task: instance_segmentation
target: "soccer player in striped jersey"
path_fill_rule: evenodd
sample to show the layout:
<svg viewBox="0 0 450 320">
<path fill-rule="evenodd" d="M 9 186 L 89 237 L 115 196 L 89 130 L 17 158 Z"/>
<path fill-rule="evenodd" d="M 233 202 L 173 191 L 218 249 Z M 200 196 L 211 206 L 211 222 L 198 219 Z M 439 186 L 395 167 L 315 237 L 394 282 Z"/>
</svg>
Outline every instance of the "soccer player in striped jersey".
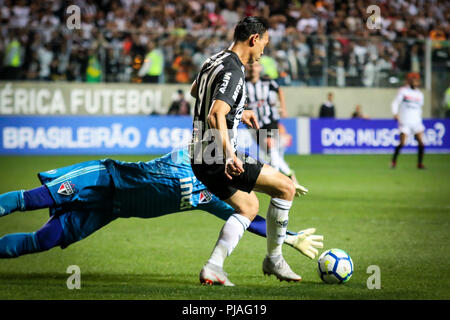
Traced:
<svg viewBox="0 0 450 320">
<path fill-rule="evenodd" d="M 283 118 L 287 116 L 285 101 L 283 92 L 277 82 L 267 77 L 261 78 L 262 65 L 258 61 L 247 66 L 247 72 L 248 76 L 246 82 L 248 107 L 252 109 L 257 116 L 260 129 L 256 134 L 256 140 L 263 152 L 267 156 L 269 164 L 293 180 L 296 188 L 296 197 L 308 191 L 298 183 L 293 171 L 286 162 L 284 158 L 284 148 L 281 144 L 279 130 L 281 125 L 279 122 L 280 114 Z M 280 103 L 280 111 L 279 113 L 277 103 L 278 99 Z M 261 130 L 264 130 L 263 134 L 261 134 Z"/>
<path fill-rule="evenodd" d="M 424 101 L 424 96 L 418 87 L 420 84 L 420 73 L 412 72 L 407 75 L 407 85 L 399 89 L 398 93 L 392 104 L 392 111 L 395 119 L 398 123 L 400 134 L 400 141 L 394 152 L 392 159 L 391 168 L 395 168 L 397 164 L 397 159 L 402 147 L 405 145 L 408 134 L 413 134 L 418 143 L 418 154 L 417 169 L 424 169 L 423 160 L 425 146 L 423 140 L 423 133 L 425 129 L 422 120 L 422 109 Z"/>
<path fill-rule="evenodd" d="M 293 181 L 270 166 L 248 157 L 239 158 L 236 151 L 237 128 L 240 121 L 253 128 L 259 129 L 254 113 L 250 110 L 244 110 L 246 98 L 245 75 L 245 65 L 259 60 L 269 40 L 267 20 L 259 17 L 246 17 L 237 24 L 234 31 L 234 41 L 229 48 L 218 53 L 206 60 L 191 87 L 191 94 L 196 100 L 194 113 L 192 153 L 191 163 L 194 174 L 212 193 L 235 209 L 235 213 L 226 221 L 220 232 L 219 237 L 209 259 L 200 272 L 200 283 L 233 286 L 223 269 L 224 261 L 232 252 L 248 227 L 259 212 L 259 201 L 253 190 L 265 193 L 272 198 L 267 212 L 267 252 L 262 265 L 262 272 L 267 275 L 275 275 L 279 280 L 300 281 L 301 277 L 292 271 L 282 255 L 282 246 L 286 233 L 289 213 L 296 190 Z"/>
<path fill-rule="evenodd" d="M 201 210 L 211 213 L 225 220 L 235 212 L 233 208 L 210 193 L 207 189 L 193 174 L 187 149 L 181 149 L 151 161 L 134 163 L 118 161 L 109 159 L 85 162 L 66 167 L 39 173 L 38 177 L 43 185 L 34 189 L 13 191 L 0 195 L 0 217 L 5 216 L 15 211 L 28 211 L 45 208 L 49 208 L 51 218 L 37 232 L 8 234 L 0 238 L 0 258 L 13 258 L 28 254 L 42 252 L 57 246 L 64 248 L 87 237 L 118 218 L 152 218 L 182 211 Z M 296 233 L 290 232 L 284 242 L 295 248 L 305 255 L 312 259 L 316 256 L 318 247 L 322 247 L 323 236 L 314 235 L 315 228 L 310 228 Z M 265 219 L 257 215 L 248 230 L 260 236 L 266 236 Z"/>
</svg>

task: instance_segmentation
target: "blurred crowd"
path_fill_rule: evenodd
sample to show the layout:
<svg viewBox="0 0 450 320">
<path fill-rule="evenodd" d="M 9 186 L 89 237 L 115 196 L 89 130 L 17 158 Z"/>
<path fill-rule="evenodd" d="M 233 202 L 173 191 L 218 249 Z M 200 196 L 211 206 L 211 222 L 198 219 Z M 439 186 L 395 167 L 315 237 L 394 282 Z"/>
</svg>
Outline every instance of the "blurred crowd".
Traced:
<svg viewBox="0 0 450 320">
<path fill-rule="evenodd" d="M 411 71 L 424 74 L 425 39 L 439 40 L 433 48 L 433 60 L 448 68 L 450 27 L 450 1 L 424 0 L 316 0 L 250 0 L 246 1 L 230 0 L 77 0 L 73 1 L 59 0 L 36 1 L 26 0 L 0 0 L 0 55 L 2 79 L 82 81 L 93 82 L 133 82 L 190 83 L 206 58 L 231 44 L 234 26 L 244 16 L 257 15 L 266 17 L 270 24 L 270 43 L 261 62 L 267 75 L 283 85 L 336 86 L 360 86 L 373 87 L 400 84 L 403 75 Z M 77 11 L 66 11 L 70 5 L 77 5 L 80 15 L 77 21 Z M 375 9 L 367 10 L 372 5 L 377 5 Z"/>
</svg>

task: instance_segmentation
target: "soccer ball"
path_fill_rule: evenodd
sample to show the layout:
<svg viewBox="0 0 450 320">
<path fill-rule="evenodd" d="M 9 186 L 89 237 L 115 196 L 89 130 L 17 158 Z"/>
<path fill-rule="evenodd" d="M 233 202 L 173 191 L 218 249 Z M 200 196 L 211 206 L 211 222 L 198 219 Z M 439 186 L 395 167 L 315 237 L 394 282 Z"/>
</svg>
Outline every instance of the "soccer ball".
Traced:
<svg viewBox="0 0 450 320">
<path fill-rule="evenodd" d="M 331 249 L 322 253 L 318 260 L 318 273 L 320 278 L 326 283 L 344 283 L 348 281 L 351 277 L 353 273 L 353 262 L 349 255 L 344 251 L 340 249 Z"/>
</svg>

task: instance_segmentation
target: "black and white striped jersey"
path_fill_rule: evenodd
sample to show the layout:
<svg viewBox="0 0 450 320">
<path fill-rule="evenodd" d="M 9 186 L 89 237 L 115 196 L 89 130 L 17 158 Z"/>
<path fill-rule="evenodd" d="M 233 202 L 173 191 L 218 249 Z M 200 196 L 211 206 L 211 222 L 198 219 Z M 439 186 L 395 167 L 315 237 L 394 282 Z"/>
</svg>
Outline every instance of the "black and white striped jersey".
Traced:
<svg viewBox="0 0 450 320">
<path fill-rule="evenodd" d="M 223 50 L 206 60 L 196 78 L 197 86 L 197 97 L 194 112 L 194 123 L 193 142 L 199 142 L 199 133 L 204 141 L 206 137 L 204 133 L 209 129 L 207 118 L 213 103 L 216 100 L 221 100 L 227 103 L 231 108 L 230 112 L 226 116 L 227 127 L 230 129 L 229 134 L 231 144 L 236 152 L 236 148 L 237 128 L 242 117 L 246 99 L 245 76 L 245 68 L 236 53 L 229 50 Z"/>
<path fill-rule="evenodd" d="M 254 83 L 250 81 L 246 81 L 247 95 L 247 99 L 248 107 L 250 107 L 258 118 L 260 128 L 265 126 L 280 119 L 279 113 L 277 107 L 277 103 L 279 86 L 274 80 L 268 79 L 260 79 Z"/>
</svg>

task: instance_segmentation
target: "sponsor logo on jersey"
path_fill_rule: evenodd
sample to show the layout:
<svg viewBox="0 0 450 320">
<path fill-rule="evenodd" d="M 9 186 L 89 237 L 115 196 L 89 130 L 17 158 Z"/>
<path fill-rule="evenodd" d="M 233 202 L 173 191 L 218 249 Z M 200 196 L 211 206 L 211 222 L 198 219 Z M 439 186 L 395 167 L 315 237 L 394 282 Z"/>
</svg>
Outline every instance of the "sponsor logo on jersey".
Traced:
<svg viewBox="0 0 450 320">
<path fill-rule="evenodd" d="M 232 97 L 235 102 L 236 100 L 238 95 L 244 83 L 243 84 L 243 80 L 241 77 L 240 79 Z"/>
<path fill-rule="evenodd" d="M 231 78 L 232 73 L 231 72 L 227 72 L 224 76 L 223 81 L 219 90 L 222 94 L 224 94 L 226 89 L 228 86 L 229 82 Z"/>
<path fill-rule="evenodd" d="M 64 181 L 60 186 L 58 190 L 58 194 L 64 195 L 68 195 L 67 196 L 72 194 L 75 192 L 73 183 L 72 185 L 71 182 L 72 181 Z"/>
<path fill-rule="evenodd" d="M 202 191 L 201 190 L 199 201 L 200 205 L 201 204 L 209 203 L 212 199 L 212 196 L 210 192 L 206 190 Z"/>
<path fill-rule="evenodd" d="M 417 97 L 406 95 L 404 97 L 404 102 L 415 103 L 413 102 L 417 103 L 420 103 L 421 99 L 420 97 Z"/>
<path fill-rule="evenodd" d="M 191 177 L 187 177 L 179 180 L 180 182 L 180 187 L 181 191 L 180 196 L 181 194 L 180 205 L 180 210 L 187 210 L 191 208 L 192 208 L 192 198 L 193 184 L 193 180 Z"/>
</svg>

